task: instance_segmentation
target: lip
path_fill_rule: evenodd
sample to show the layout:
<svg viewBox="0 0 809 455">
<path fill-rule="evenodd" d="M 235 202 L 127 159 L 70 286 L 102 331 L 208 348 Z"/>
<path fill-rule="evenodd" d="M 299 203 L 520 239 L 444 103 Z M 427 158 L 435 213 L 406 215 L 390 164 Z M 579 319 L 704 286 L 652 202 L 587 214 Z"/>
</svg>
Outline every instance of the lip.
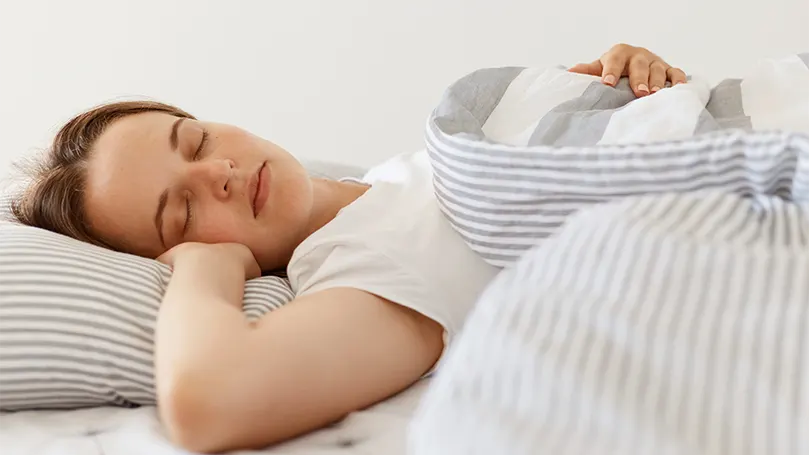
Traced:
<svg viewBox="0 0 809 455">
<path fill-rule="evenodd" d="M 251 184 L 251 197 L 250 201 L 252 206 L 254 217 L 257 217 L 267 200 L 269 195 L 269 168 L 266 161 L 265 163 L 264 161 L 254 177 L 255 184 Z"/>
</svg>

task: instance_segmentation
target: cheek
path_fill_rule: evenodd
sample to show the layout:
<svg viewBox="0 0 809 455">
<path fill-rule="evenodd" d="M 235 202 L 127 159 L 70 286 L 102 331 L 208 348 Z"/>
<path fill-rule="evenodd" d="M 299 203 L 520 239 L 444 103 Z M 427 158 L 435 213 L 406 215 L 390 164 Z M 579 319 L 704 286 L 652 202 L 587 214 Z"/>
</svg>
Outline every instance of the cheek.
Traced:
<svg viewBox="0 0 809 455">
<path fill-rule="evenodd" d="M 194 240 L 206 243 L 223 243 L 234 242 L 247 244 L 248 242 L 250 227 L 236 217 L 231 213 L 224 211 L 211 212 L 199 217 Z"/>
</svg>

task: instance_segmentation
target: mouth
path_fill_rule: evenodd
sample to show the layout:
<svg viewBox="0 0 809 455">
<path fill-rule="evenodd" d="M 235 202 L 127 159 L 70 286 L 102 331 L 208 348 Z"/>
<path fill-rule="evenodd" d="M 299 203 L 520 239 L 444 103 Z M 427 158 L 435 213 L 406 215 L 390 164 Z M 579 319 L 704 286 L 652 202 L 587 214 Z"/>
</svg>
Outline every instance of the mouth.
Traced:
<svg viewBox="0 0 809 455">
<path fill-rule="evenodd" d="M 263 162 L 258 170 L 250 186 L 251 188 L 250 200 L 254 216 L 256 218 L 267 201 L 269 193 L 269 187 L 268 183 L 269 177 L 269 167 L 267 166 L 267 162 Z"/>
</svg>

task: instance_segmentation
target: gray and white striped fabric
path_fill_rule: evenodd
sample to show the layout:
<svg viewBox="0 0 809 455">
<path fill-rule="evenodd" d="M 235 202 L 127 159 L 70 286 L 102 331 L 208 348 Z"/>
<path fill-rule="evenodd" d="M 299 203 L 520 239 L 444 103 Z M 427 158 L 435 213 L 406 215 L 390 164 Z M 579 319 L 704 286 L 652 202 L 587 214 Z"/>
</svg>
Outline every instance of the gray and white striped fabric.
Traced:
<svg viewBox="0 0 809 455">
<path fill-rule="evenodd" d="M 426 136 L 427 148 L 433 163 L 436 195 L 442 210 L 470 247 L 494 264 L 502 267 L 516 260 L 523 252 L 554 233 L 570 214 L 589 206 L 622 197 L 652 193 L 681 192 L 709 189 L 728 192 L 771 194 L 793 191 L 803 195 L 809 174 L 805 174 L 809 124 L 809 53 L 764 62 L 743 79 L 726 80 L 712 88 L 695 77 L 687 84 L 666 88 L 651 96 L 635 100 L 625 79 L 612 89 L 593 77 L 569 73 L 561 69 L 499 68 L 479 70 L 457 81 L 448 90 L 428 121 Z"/>
<path fill-rule="evenodd" d="M 13 218 L 11 214 L 11 201 L 12 197 L 10 192 L 0 191 L 0 223 L 5 223 L 12 222 Z"/>
<path fill-rule="evenodd" d="M 714 193 L 692 193 L 629 198 L 578 212 L 556 235 L 524 254 L 520 260 L 497 277 L 481 298 L 447 357 L 413 422 L 409 452 L 420 455 L 527 454 L 585 455 L 602 454 L 764 455 L 809 453 L 809 254 L 809 221 L 807 207 L 781 198 Z"/>
<path fill-rule="evenodd" d="M 43 230 L 0 222 L 0 411 L 40 408 L 71 408 L 102 405 L 134 406 L 154 404 L 153 353 L 154 329 L 159 306 L 170 276 L 169 268 L 155 261 L 103 249 Z M 247 318 L 254 319 L 290 301 L 294 297 L 288 281 L 277 277 L 263 277 L 246 283 L 243 309 Z"/>
</svg>

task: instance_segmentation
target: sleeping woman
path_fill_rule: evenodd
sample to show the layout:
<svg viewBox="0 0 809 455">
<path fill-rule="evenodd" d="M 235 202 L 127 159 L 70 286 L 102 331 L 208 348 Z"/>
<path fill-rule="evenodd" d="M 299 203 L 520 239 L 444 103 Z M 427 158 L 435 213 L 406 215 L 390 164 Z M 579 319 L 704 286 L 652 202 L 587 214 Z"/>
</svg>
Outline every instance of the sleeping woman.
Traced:
<svg viewBox="0 0 809 455">
<path fill-rule="evenodd" d="M 497 271 L 469 249 L 441 214 L 433 196 L 430 165 L 417 156 L 399 156 L 371 172 L 363 182 L 311 178 L 301 164 L 282 147 L 234 126 L 199 120 L 179 108 L 156 102 L 121 102 L 99 106 L 72 119 L 59 131 L 31 185 L 11 207 L 18 221 L 112 249 L 163 261 L 174 269 L 161 306 L 156 329 L 155 370 L 159 414 L 170 438 L 185 449 L 202 452 L 261 447 L 316 429 L 405 389 L 434 369 L 481 292 Z M 618 44 L 596 61 L 575 66 L 569 70 L 600 77 L 604 84 L 615 85 L 621 76 L 628 76 L 636 96 L 649 96 L 667 85 L 685 83 L 685 74 L 646 49 Z M 297 298 L 253 324 L 247 322 L 240 308 L 245 280 L 285 268 Z"/>
</svg>

